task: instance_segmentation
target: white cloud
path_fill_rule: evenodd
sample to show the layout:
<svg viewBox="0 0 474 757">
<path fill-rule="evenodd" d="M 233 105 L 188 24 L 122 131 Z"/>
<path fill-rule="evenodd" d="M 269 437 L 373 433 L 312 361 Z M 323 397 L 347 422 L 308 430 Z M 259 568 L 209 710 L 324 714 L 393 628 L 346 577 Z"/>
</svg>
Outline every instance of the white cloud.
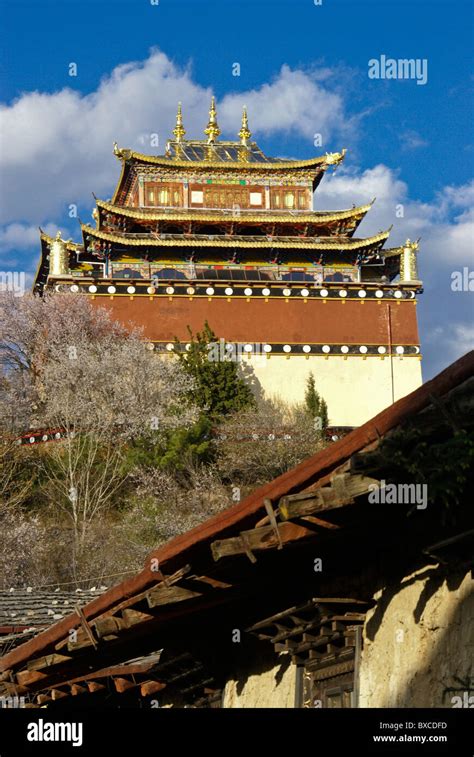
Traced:
<svg viewBox="0 0 474 757">
<path fill-rule="evenodd" d="M 283 65 L 277 77 L 271 82 L 249 92 L 226 95 L 219 108 L 221 124 L 231 133 L 239 131 L 242 106 L 246 105 L 251 116 L 251 129 L 261 134 L 268 134 L 278 131 L 286 131 L 297 132 L 311 139 L 312 146 L 315 133 L 321 133 L 325 144 L 333 132 L 342 130 L 344 125 L 344 106 L 342 97 L 334 92 L 330 92 L 318 78 L 310 72 L 299 70 L 291 70 L 287 65 Z M 331 78 L 331 73 L 327 70 L 322 82 Z"/>
<path fill-rule="evenodd" d="M 14 250 L 20 250 L 38 247 L 39 227 L 15 222 L 0 228 L 0 247 L 2 254 Z M 43 231 L 50 235 L 56 233 L 58 227 L 53 224 L 48 224 L 43 227 Z"/>
<path fill-rule="evenodd" d="M 66 87 L 54 93 L 31 92 L 23 95 L 11 104 L 0 108 L 0 132 L 3 144 L 0 161 L 3 187 L 8 187 L 1 198 L 2 223 L 17 221 L 39 223 L 66 213 L 70 203 L 81 204 L 91 202 L 91 191 L 100 196 L 108 195 L 118 179 L 120 166 L 112 154 L 112 141 L 117 140 L 120 145 L 151 153 L 163 153 L 166 140 L 172 136 L 177 101 L 182 100 L 185 126 L 188 137 L 202 137 L 207 120 L 211 91 L 195 83 L 188 68 L 180 69 L 164 54 L 154 49 L 146 60 L 120 65 L 102 80 L 96 91 L 85 95 Z M 311 138 L 315 132 L 324 132 L 325 139 L 345 126 L 346 121 L 341 96 L 330 91 L 325 84 L 331 72 L 294 71 L 284 65 L 273 81 L 249 92 L 228 95 L 218 104 L 220 125 L 224 134 L 234 137 L 240 128 L 241 104 L 248 104 L 251 131 L 263 133 L 291 131 Z M 158 133 L 159 147 L 151 146 L 151 137 Z"/>
<path fill-rule="evenodd" d="M 0 244 L 4 253 L 31 249 L 38 244 L 37 225 L 56 219 L 64 223 L 71 203 L 92 206 L 91 192 L 106 198 L 117 181 L 121 167 L 112 154 L 112 143 L 115 138 L 119 145 L 150 153 L 162 153 L 173 128 L 177 101 L 181 99 L 187 137 L 200 137 L 207 122 L 211 90 L 194 82 L 190 68 L 179 68 L 164 54 L 154 49 L 146 60 L 118 66 L 91 94 L 85 95 L 66 87 L 54 93 L 27 92 L 11 104 L 0 107 L 0 171 L 2 175 L 1 210 Z M 431 365 L 440 366 L 434 348 L 444 344 L 443 355 L 453 355 L 456 350 L 463 350 L 472 337 L 472 308 L 468 294 L 455 297 L 450 289 L 451 271 L 473 263 L 474 237 L 474 182 L 461 186 L 447 186 L 427 203 L 411 198 L 408 186 L 393 168 L 380 164 L 362 171 L 355 167 L 340 166 L 334 174 L 328 171 L 315 196 L 316 209 L 339 209 L 364 204 L 376 196 L 376 201 L 356 233 L 365 237 L 394 225 L 388 245 L 421 236 L 420 269 L 427 293 L 420 301 L 422 339 L 433 346 Z M 345 100 L 335 85 L 334 70 L 293 70 L 285 65 L 272 81 L 250 91 L 227 94 L 218 105 L 219 121 L 224 137 L 234 138 L 239 129 L 242 104 L 248 106 L 251 131 L 256 135 L 291 132 L 308 140 L 308 153 L 314 152 L 313 135 L 321 132 L 325 144 L 353 127 L 367 112 L 348 118 L 345 112 Z M 159 134 L 160 147 L 150 146 L 151 134 Z M 50 223 L 44 226 L 49 233 L 55 233 L 56 227 Z"/>
<path fill-rule="evenodd" d="M 417 149 L 428 146 L 429 142 L 422 137 L 416 130 L 407 129 L 400 134 L 400 138 L 401 148 L 404 151 L 409 151 Z"/>
</svg>

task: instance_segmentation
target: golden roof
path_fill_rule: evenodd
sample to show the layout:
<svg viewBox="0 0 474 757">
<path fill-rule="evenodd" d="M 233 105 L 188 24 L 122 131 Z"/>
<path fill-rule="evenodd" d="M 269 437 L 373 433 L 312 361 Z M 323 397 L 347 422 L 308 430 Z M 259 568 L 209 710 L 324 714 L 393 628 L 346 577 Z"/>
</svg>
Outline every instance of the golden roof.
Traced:
<svg viewBox="0 0 474 757">
<path fill-rule="evenodd" d="M 329 241 L 321 239 L 294 237 L 284 237 L 269 239 L 258 237 L 229 237 L 222 235 L 213 235 L 212 240 L 205 235 L 189 235 L 184 238 L 180 235 L 167 234 L 163 237 L 148 235 L 133 235 L 119 234 L 96 230 L 87 224 L 81 224 L 81 228 L 84 234 L 102 240 L 121 244 L 125 246 L 146 247 L 187 247 L 191 246 L 208 247 L 225 247 L 247 249 L 264 248 L 273 249 L 278 248 L 289 249 L 324 250 L 354 250 L 382 243 L 387 239 L 390 233 L 390 229 L 379 234 L 365 239 L 346 239 L 335 242 L 333 237 L 328 237 Z"/>
<path fill-rule="evenodd" d="M 165 156 L 155 156 L 147 155 L 128 149 L 118 149 L 114 152 L 121 160 L 167 167 L 202 169 L 217 168 L 230 168 L 277 171 L 320 167 L 324 170 L 331 165 L 337 165 L 343 160 L 346 153 L 345 148 L 339 153 L 326 153 L 325 155 L 303 160 L 290 160 L 275 158 L 270 158 L 264 154 L 255 142 L 248 143 L 246 160 L 242 160 L 242 146 L 239 142 L 221 141 L 211 144 L 201 140 L 184 140 L 179 142 L 171 141 L 167 143 L 168 151 Z"/>
<path fill-rule="evenodd" d="M 351 218 L 363 217 L 372 206 L 373 201 L 365 205 L 339 211 L 315 211 L 309 212 L 299 211 L 296 215 L 284 210 L 279 214 L 269 211 L 258 213 L 242 210 L 238 213 L 231 211 L 227 212 L 215 209 L 195 210 L 173 208 L 169 210 L 152 208 L 147 209 L 123 206 L 97 199 L 97 207 L 124 216 L 141 220 L 179 220 L 212 221 L 216 220 L 238 222 L 264 223 L 271 222 L 290 224 L 295 223 L 315 223 L 319 224 Z"/>
</svg>

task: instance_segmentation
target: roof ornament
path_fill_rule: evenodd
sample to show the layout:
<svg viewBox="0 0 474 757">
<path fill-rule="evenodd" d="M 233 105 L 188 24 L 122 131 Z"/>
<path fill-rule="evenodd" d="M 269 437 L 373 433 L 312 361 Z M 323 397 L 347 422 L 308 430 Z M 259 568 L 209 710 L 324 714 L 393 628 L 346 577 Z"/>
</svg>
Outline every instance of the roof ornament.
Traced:
<svg viewBox="0 0 474 757">
<path fill-rule="evenodd" d="M 207 126 L 203 133 L 208 136 L 207 144 L 213 144 L 221 132 L 219 127 L 217 123 L 217 114 L 215 104 L 215 98 L 213 95 L 211 101 L 211 106 L 209 112 L 209 121 Z"/>
<path fill-rule="evenodd" d="M 408 238 L 403 246 L 400 264 L 400 281 L 405 282 L 411 282 L 419 280 L 417 261 L 417 254 L 419 246 L 419 239 L 413 242 L 412 243 Z"/>
<path fill-rule="evenodd" d="M 176 125 L 173 131 L 174 136 L 175 134 L 176 143 L 181 143 L 186 132 L 183 125 L 182 115 L 182 111 L 181 102 L 179 102 L 178 107 L 176 119 Z"/>
<path fill-rule="evenodd" d="M 249 131 L 247 109 L 245 105 L 243 107 L 242 117 L 241 128 L 238 134 L 240 138 L 241 145 L 247 147 L 248 145 L 247 143 L 251 136 L 251 132 Z"/>
<path fill-rule="evenodd" d="M 326 152 L 325 155 L 327 165 L 333 165 L 337 166 L 343 161 L 347 151 L 345 147 L 340 153 L 330 153 Z"/>
</svg>

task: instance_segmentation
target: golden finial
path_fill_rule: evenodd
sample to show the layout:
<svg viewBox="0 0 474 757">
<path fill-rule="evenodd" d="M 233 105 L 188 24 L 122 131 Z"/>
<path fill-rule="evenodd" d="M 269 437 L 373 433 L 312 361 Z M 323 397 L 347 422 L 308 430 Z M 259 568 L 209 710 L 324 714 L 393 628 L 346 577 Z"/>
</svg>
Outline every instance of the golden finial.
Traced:
<svg viewBox="0 0 474 757">
<path fill-rule="evenodd" d="M 181 143 L 186 132 L 183 126 L 182 113 L 181 106 L 181 102 L 179 102 L 178 107 L 176 119 L 176 125 L 173 131 L 177 143 Z"/>
<path fill-rule="evenodd" d="M 204 132 L 208 137 L 208 144 L 212 144 L 217 138 L 221 132 L 219 127 L 217 123 L 217 114 L 215 104 L 215 97 L 213 96 L 211 100 L 211 106 L 209 112 L 209 121 L 207 126 Z"/>
<path fill-rule="evenodd" d="M 238 134 L 240 138 L 241 144 L 242 145 L 247 147 L 247 140 L 251 137 L 251 133 L 248 127 L 248 119 L 246 106 L 244 104 L 243 108 L 242 117 L 241 128 Z"/>
</svg>

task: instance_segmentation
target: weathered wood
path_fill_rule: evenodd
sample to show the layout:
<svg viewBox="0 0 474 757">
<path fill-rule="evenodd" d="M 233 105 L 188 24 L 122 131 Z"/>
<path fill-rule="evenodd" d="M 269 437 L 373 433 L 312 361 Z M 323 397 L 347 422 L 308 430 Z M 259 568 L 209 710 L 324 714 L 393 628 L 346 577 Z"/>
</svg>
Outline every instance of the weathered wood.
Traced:
<svg viewBox="0 0 474 757">
<path fill-rule="evenodd" d="M 132 607 L 142 601 L 147 599 L 149 593 L 161 587 L 160 583 L 156 586 L 150 587 L 139 594 L 137 594 L 130 598 L 121 602 L 113 607 L 112 611 L 108 613 L 115 615 L 119 612 Z M 191 568 L 190 564 L 186 564 L 176 572 L 166 577 L 166 582 L 168 587 L 180 580 L 190 572 Z"/>
<path fill-rule="evenodd" d="M 197 592 L 177 586 L 161 586 L 147 593 L 147 601 L 150 608 L 184 601 L 202 596 L 202 592 Z"/>
<path fill-rule="evenodd" d="M 242 532 L 239 536 L 213 542 L 211 548 L 214 560 L 217 560 L 223 557 L 241 554 L 248 554 L 249 550 L 254 551 L 270 549 L 277 547 L 280 543 L 275 534 L 273 527 L 269 526 L 264 526 L 253 530 Z M 278 526 L 281 542 L 283 544 L 306 538 L 315 538 L 314 531 L 294 523 L 280 523 Z"/>
<path fill-rule="evenodd" d="M 130 689 L 135 687 L 137 684 L 134 682 L 124 678 L 120 677 L 114 677 L 113 680 L 115 688 L 118 693 L 123 693 Z"/>
<path fill-rule="evenodd" d="M 378 480 L 361 475 L 350 475 L 348 472 L 331 477 L 331 485 L 303 494 L 289 495 L 282 497 L 279 503 L 280 516 L 284 521 L 310 515 L 318 511 L 332 509 L 352 504 L 355 498 L 371 492 L 371 487 L 380 485 Z"/>
<path fill-rule="evenodd" d="M 94 630 L 99 638 L 107 637 L 109 635 L 114 635 L 115 633 L 127 628 L 126 622 L 121 618 L 114 616 L 105 616 L 107 617 L 100 618 L 94 621 Z"/>
<path fill-rule="evenodd" d="M 308 515 L 301 517 L 301 521 L 310 523 L 319 527 L 330 530 L 340 530 L 340 526 L 329 522 L 320 518 L 314 516 Z"/>
<path fill-rule="evenodd" d="M 94 648 L 97 648 L 97 642 L 81 608 L 78 604 L 75 608 L 75 610 L 80 619 L 81 625 L 85 634 L 88 638 Z"/>
<path fill-rule="evenodd" d="M 25 686 L 28 686 L 37 682 L 41 680 L 46 677 L 46 674 L 39 671 L 34 671 L 27 670 L 23 671 L 19 671 L 16 676 L 18 683 Z"/>
<path fill-rule="evenodd" d="M 45 694 L 38 694 L 36 698 L 38 704 L 41 706 L 50 702 L 51 701 L 51 697 Z"/>
<path fill-rule="evenodd" d="M 55 701 L 68 696 L 68 693 L 59 689 L 52 689 L 51 692 L 51 696 L 54 702 Z"/>
<path fill-rule="evenodd" d="M 212 577 L 202 575 L 200 576 L 189 576 L 190 579 L 196 582 L 207 584 L 213 588 L 220 589 L 232 588 L 232 584 L 216 579 Z"/>
<path fill-rule="evenodd" d="M 277 539 L 278 543 L 277 549 L 282 549 L 283 546 L 280 533 L 278 529 L 278 525 L 276 519 L 271 500 L 269 498 L 265 498 L 263 502 L 267 515 L 269 519 L 270 525 L 272 527 Z"/>
<path fill-rule="evenodd" d="M 11 680 L 12 669 L 8 669 L 1 673 L 0 674 L 0 682 L 7 681 Z"/>
<path fill-rule="evenodd" d="M 12 682 L 3 682 L 1 686 L 2 696 L 5 691 L 8 696 L 18 696 L 29 692 L 27 686 Z"/>
<path fill-rule="evenodd" d="M 161 682 L 149 680 L 141 683 L 140 688 L 140 692 L 143 697 L 149 696 L 158 692 L 166 688 L 166 684 Z"/>
<path fill-rule="evenodd" d="M 95 681 L 88 681 L 87 680 L 86 685 L 90 693 L 95 693 L 98 691 L 103 690 L 106 688 L 104 684 L 99 683 Z"/>
<path fill-rule="evenodd" d="M 27 663 L 27 670 L 39 670 L 59 664 L 63 662 L 69 661 L 72 657 L 54 653 L 40 658 L 35 659 Z"/>
<path fill-rule="evenodd" d="M 71 692 L 72 696 L 76 696 L 81 695 L 87 693 L 87 688 L 83 687 L 78 684 L 71 684 Z"/>
<path fill-rule="evenodd" d="M 151 614 L 137 611 L 132 609 L 126 609 L 122 611 L 122 617 L 126 628 L 130 628 L 140 623 L 155 619 L 155 616 Z"/>
</svg>

